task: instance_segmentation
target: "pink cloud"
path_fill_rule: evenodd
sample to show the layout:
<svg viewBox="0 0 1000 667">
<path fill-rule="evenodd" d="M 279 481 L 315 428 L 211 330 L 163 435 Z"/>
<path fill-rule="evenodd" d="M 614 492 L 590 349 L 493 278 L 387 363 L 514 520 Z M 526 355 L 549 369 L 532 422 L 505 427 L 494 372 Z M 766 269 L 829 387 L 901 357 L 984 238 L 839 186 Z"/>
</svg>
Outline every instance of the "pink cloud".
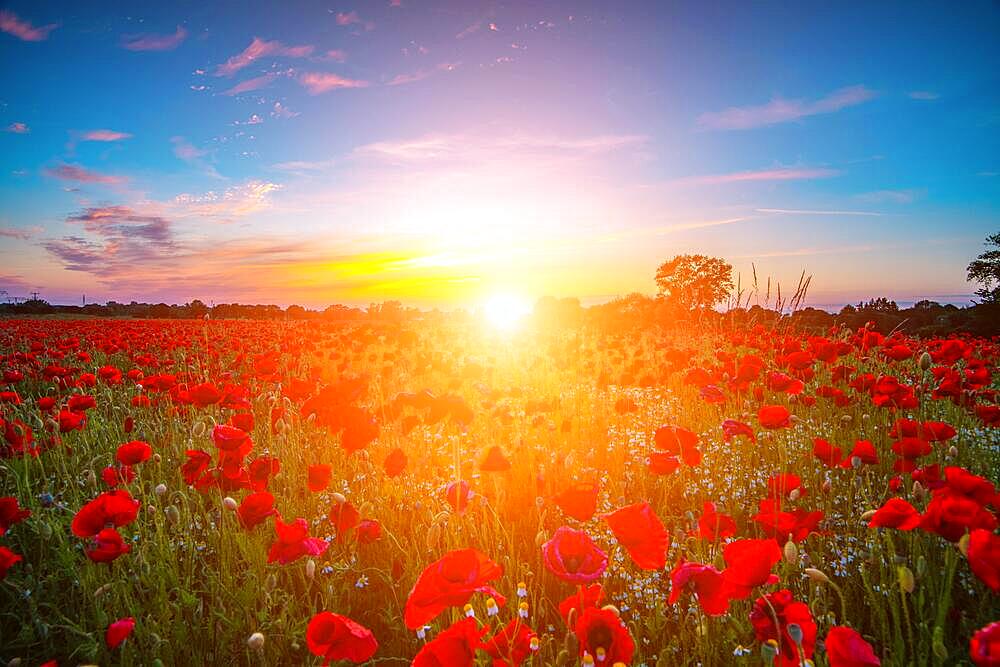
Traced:
<svg viewBox="0 0 1000 667">
<path fill-rule="evenodd" d="M 344 50 L 338 49 L 333 49 L 327 51 L 324 55 L 317 59 L 321 60 L 342 63 L 346 61 L 347 54 Z"/>
<path fill-rule="evenodd" d="M 218 66 L 215 72 L 215 76 L 230 76 L 262 57 L 269 56 L 280 56 L 292 58 L 304 58 L 310 56 L 314 50 L 313 45 L 287 46 L 278 41 L 266 41 L 254 36 L 250 45 L 240 53 L 231 57 L 223 64 Z"/>
<path fill-rule="evenodd" d="M 778 168 L 766 170 L 754 170 L 722 174 L 688 177 L 675 180 L 671 183 L 678 185 L 712 185 L 745 182 L 785 181 L 796 180 L 804 180 L 833 177 L 840 173 L 836 170 L 821 168 Z"/>
<path fill-rule="evenodd" d="M 464 29 L 455 35 L 455 39 L 463 39 L 471 35 L 480 30 L 483 24 L 483 21 L 477 21 Z"/>
<path fill-rule="evenodd" d="M 0 31 L 10 34 L 24 41 L 44 41 L 52 31 L 58 27 L 58 24 L 49 24 L 45 26 L 35 27 L 29 22 L 20 18 L 12 12 L 5 10 L 0 10 Z"/>
<path fill-rule="evenodd" d="M 100 129 L 87 132 L 82 135 L 81 140 L 86 141 L 112 142 L 131 138 L 133 135 L 129 133 L 119 132 L 106 129 Z"/>
<path fill-rule="evenodd" d="M 223 92 L 224 95 L 231 96 L 256 90 L 265 87 L 275 80 L 280 75 L 276 72 L 272 72 L 267 74 L 244 81 Z"/>
<path fill-rule="evenodd" d="M 360 88 L 369 86 L 367 81 L 349 79 L 332 73 L 308 72 L 301 75 L 299 82 L 307 89 L 310 94 L 315 95 L 320 94 L 341 88 Z"/>
<path fill-rule="evenodd" d="M 8 238 L 20 240 L 26 240 L 31 238 L 32 234 L 30 230 L 12 227 L 0 227 L 0 238 Z"/>
<path fill-rule="evenodd" d="M 126 180 L 124 177 L 104 174 L 86 169 L 77 165 L 62 164 L 57 167 L 46 169 L 45 173 L 58 179 L 88 183 L 111 184 L 117 184 L 122 183 Z"/>
<path fill-rule="evenodd" d="M 30 132 L 30 128 L 26 124 L 22 122 L 14 122 L 7 126 L 5 129 L 6 132 L 20 134 L 25 134 Z"/>
<path fill-rule="evenodd" d="M 361 25 L 368 31 L 373 30 L 375 26 L 374 22 L 362 20 L 356 11 L 352 11 L 348 12 L 338 12 L 336 15 L 336 23 L 340 26 L 349 26 L 355 24 Z"/>
<path fill-rule="evenodd" d="M 800 100 L 786 100 L 775 98 L 765 105 L 744 107 L 731 107 L 723 111 L 702 113 L 698 118 L 698 124 L 704 128 L 727 130 L 747 129 L 788 122 L 815 115 L 829 113 L 867 102 L 876 96 L 875 92 L 860 85 L 840 89 L 821 99 L 811 102 Z"/>
<path fill-rule="evenodd" d="M 408 73 L 398 75 L 387 81 L 385 85 L 391 86 L 400 85 L 416 82 L 427 78 L 440 71 L 452 71 L 458 67 L 461 63 L 453 63 L 448 62 L 439 64 L 432 68 L 427 68 Z"/>
<path fill-rule="evenodd" d="M 175 33 L 165 35 L 149 34 L 131 35 L 123 37 L 122 47 L 132 51 L 163 51 L 172 50 L 178 47 L 185 39 L 188 33 L 183 27 L 177 26 Z"/>
</svg>

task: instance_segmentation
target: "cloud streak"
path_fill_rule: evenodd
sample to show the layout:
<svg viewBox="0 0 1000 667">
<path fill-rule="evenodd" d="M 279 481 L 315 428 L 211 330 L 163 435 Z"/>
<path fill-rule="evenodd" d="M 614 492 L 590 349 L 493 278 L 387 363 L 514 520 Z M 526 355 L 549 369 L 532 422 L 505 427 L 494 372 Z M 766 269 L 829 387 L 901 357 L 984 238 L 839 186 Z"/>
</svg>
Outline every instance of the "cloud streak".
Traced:
<svg viewBox="0 0 1000 667">
<path fill-rule="evenodd" d="M 815 215 L 838 216 L 865 216 L 876 217 L 884 215 L 877 212 L 861 211 L 825 210 L 790 209 L 770 208 L 757 208 L 756 211 L 761 213 L 785 215 Z"/>
<path fill-rule="evenodd" d="M 188 34 L 186 30 L 181 26 L 177 26 L 175 33 L 165 35 L 151 34 L 128 35 L 123 37 L 122 42 L 122 47 L 131 51 L 167 51 L 175 49 L 185 40 Z"/>
<path fill-rule="evenodd" d="M 59 24 L 50 24 L 38 27 L 34 26 L 26 20 L 20 18 L 12 12 L 8 10 L 0 10 L 0 31 L 10 34 L 24 41 L 35 42 L 46 40 L 51 32 L 57 28 Z"/>
<path fill-rule="evenodd" d="M 105 184 L 109 185 L 122 183 L 127 180 L 125 177 L 105 174 L 87 169 L 76 165 L 62 164 L 55 167 L 46 169 L 45 173 L 50 176 L 63 180 L 86 183 Z"/>
<path fill-rule="evenodd" d="M 698 125 L 703 128 L 717 130 L 742 130 L 790 122 L 816 115 L 832 113 L 842 109 L 862 104 L 874 98 L 876 93 L 862 85 L 857 85 L 840 89 L 820 99 L 811 102 L 799 99 L 789 100 L 775 98 L 765 105 L 742 107 L 733 107 L 717 112 L 705 112 L 698 117 Z"/>
<path fill-rule="evenodd" d="M 316 72 L 305 72 L 299 78 L 299 83 L 312 95 L 318 95 L 338 89 L 363 88 L 370 84 L 366 81 L 353 79 L 342 77 L 336 74 Z"/>
<path fill-rule="evenodd" d="M 254 37 L 250 45 L 237 55 L 230 57 L 227 61 L 216 68 L 215 75 L 222 77 L 230 77 L 262 57 L 271 56 L 278 56 L 292 58 L 306 58 L 314 53 L 315 47 L 310 45 L 287 46 L 278 41 L 269 41 L 263 40 L 258 37 Z"/>
<path fill-rule="evenodd" d="M 773 182 L 827 178 L 837 176 L 840 172 L 836 170 L 824 168 L 777 168 L 773 169 L 744 171 L 729 173 L 687 177 L 673 180 L 671 184 L 687 186 L 717 185 L 753 182 Z"/>
<path fill-rule="evenodd" d="M 105 129 L 99 129 L 86 132 L 81 136 L 81 140 L 85 141 L 108 142 L 113 142 L 132 138 L 133 134 Z"/>
</svg>

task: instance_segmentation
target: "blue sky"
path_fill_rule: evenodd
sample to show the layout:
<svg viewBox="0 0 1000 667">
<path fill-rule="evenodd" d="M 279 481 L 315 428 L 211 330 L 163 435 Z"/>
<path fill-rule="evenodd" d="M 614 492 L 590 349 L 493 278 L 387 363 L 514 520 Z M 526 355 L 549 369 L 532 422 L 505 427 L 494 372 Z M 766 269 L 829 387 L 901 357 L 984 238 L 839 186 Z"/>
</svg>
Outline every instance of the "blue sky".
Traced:
<svg viewBox="0 0 1000 667">
<path fill-rule="evenodd" d="M 746 281 L 752 268 L 790 287 L 802 271 L 812 275 L 811 303 L 836 304 L 876 295 L 966 302 L 973 290 L 963 272 L 987 235 L 1000 229 L 1000 10 L 995 3 L 766 4 L 402 2 L 364 3 L 213 3 L 8 3 L 0 18 L 0 224 L 0 288 L 19 295 L 37 289 L 52 301 L 122 300 L 294 302 L 317 306 L 397 298 L 420 304 L 452 305 L 502 291 L 599 299 L 632 291 L 652 292 L 656 264 L 680 252 L 725 256 Z"/>
</svg>

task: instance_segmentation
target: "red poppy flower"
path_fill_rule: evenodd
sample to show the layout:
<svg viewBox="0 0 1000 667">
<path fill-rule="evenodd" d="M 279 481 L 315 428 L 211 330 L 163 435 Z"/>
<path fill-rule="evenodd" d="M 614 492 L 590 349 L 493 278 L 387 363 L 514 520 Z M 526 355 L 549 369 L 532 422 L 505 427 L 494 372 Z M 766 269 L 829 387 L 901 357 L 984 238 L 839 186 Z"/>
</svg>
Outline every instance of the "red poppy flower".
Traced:
<svg viewBox="0 0 1000 667">
<path fill-rule="evenodd" d="M 499 446 L 493 445 L 487 452 L 480 464 L 480 469 L 485 472 L 503 472 L 511 469 L 511 464 Z"/>
<path fill-rule="evenodd" d="M 240 429 L 227 424 L 218 424 L 213 428 L 212 435 L 213 442 L 219 450 L 237 456 L 241 459 L 247 455 L 252 450 L 253 444 L 248 434 Z"/>
<path fill-rule="evenodd" d="M 878 527 L 893 528 L 906 531 L 912 530 L 921 524 L 921 515 L 910 503 L 901 498 L 894 497 L 889 499 L 882 507 L 877 510 L 870 520 L 868 526 L 874 528 Z"/>
<path fill-rule="evenodd" d="M 581 521 L 586 521 L 592 518 L 596 510 L 599 485 L 595 482 L 577 482 L 555 496 L 553 500 L 565 514 Z"/>
<path fill-rule="evenodd" d="M 120 527 L 136 520 L 140 504 L 138 500 L 134 500 L 126 490 L 114 490 L 103 493 L 82 507 L 73 518 L 71 526 L 73 533 L 79 537 L 93 537 L 110 524 L 114 527 Z"/>
<path fill-rule="evenodd" d="M 995 593 L 1000 593 L 1000 537 L 989 530 L 983 529 L 971 530 L 968 546 L 967 557 L 971 570 Z"/>
<path fill-rule="evenodd" d="M 786 407 L 779 405 L 769 405 L 761 408 L 758 412 L 758 421 L 763 428 L 774 429 L 785 428 L 791 426 L 791 415 Z"/>
<path fill-rule="evenodd" d="M 487 583 L 498 578 L 503 574 L 503 568 L 478 551 L 470 548 L 448 552 L 440 559 L 427 566 L 418 578 L 409 595 L 404 610 L 404 618 L 407 628 L 414 630 L 428 623 L 449 607 L 465 605 L 475 592 L 487 593 L 503 604 L 504 598 Z"/>
<path fill-rule="evenodd" d="M 477 650 L 483 647 L 482 637 L 490 629 L 486 626 L 480 628 L 474 618 L 465 617 L 437 635 L 434 639 L 423 646 L 411 663 L 411 667 L 473 667 L 475 655 Z"/>
<path fill-rule="evenodd" d="M 721 426 L 724 435 L 724 439 L 727 443 L 732 441 L 733 438 L 739 435 L 743 435 L 747 437 L 753 442 L 757 440 L 753 429 L 747 424 L 731 419 L 726 419 Z"/>
<path fill-rule="evenodd" d="M 382 529 L 381 525 L 377 520 L 371 519 L 364 519 L 357 525 L 356 532 L 358 540 L 361 544 L 369 544 L 379 540 L 382 536 Z"/>
<path fill-rule="evenodd" d="M 798 475 L 786 472 L 773 475 L 767 480 L 768 497 L 781 501 L 787 498 L 793 491 L 798 490 L 800 498 L 806 494 L 805 490 L 802 486 L 801 479 Z"/>
<path fill-rule="evenodd" d="M 821 511 L 808 511 L 798 508 L 791 511 L 781 511 L 779 502 L 772 499 L 760 500 L 759 507 L 760 511 L 751 518 L 763 528 L 765 533 L 776 540 L 780 546 L 785 544 L 789 539 L 797 543 L 802 541 L 814 531 L 825 514 Z"/>
<path fill-rule="evenodd" d="M 794 600 L 791 591 L 783 589 L 757 599 L 749 616 L 756 638 L 761 642 L 772 640 L 778 641 L 778 653 L 775 657 L 774 664 L 780 667 L 798 667 L 813 656 L 817 629 L 809 608 L 805 603 Z M 802 632 L 801 644 L 797 644 L 792 638 L 787 629 L 790 624 L 797 624 Z"/>
<path fill-rule="evenodd" d="M 89 395 L 74 394 L 74 395 L 70 397 L 67 403 L 68 409 L 73 412 L 81 412 L 92 409 L 96 407 L 96 401 L 94 397 Z"/>
<path fill-rule="evenodd" d="M 982 505 L 994 504 L 998 500 L 994 484 L 985 478 L 971 473 L 963 468 L 955 466 L 947 466 L 945 470 L 945 485 L 949 490 L 973 499 Z"/>
<path fill-rule="evenodd" d="M 274 496 L 266 490 L 249 494 L 242 501 L 237 509 L 236 513 L 241 526 L 248 530 L 252 529 L 264 521 L 270 516 L 277 514 L 274 504 L 275 500 Z"/>
<path fill-rule="evenodd" d="M 677 457 L 665 452 L 652 452 L 649 457 L 648 468 L 653 474 L 660 475 L 668 475 L 674 473 L 680 466 L 680 461 Z"/>
<path fill-rule="evenodd" d="M 110 650 L 116 649 L 133 633 L 136 623 L 133 617 L 127 617 L 115 621 L 108 626 L 105 637 L 107 646 Z"/>
<path fill-rule="evenodd" d="M 356 508 L 348 501 L 340 502 L 335 501 L 331 507 L 329 514 L 329 520 L 336 530 L 336 541 L 343 542 L 351 531 L 357 527 L 360 521 L 360 514 Z"/>
<path fill-rule="evenodd" d="M 5 546 L 0 546 L 0 580 L 5 579 L 10 568 L 17 563 L 23 560 L 22 556 L 15 553 Z"/>
<path fill-rule="evenodd" d="M 61 410 L 58 415 L 59 433 L 66 433 L 73 430 L 83 430 L 86 424 L 86 416 L 84 412 L 74 412 L 66 410 Z"/>
<path fill-rule="evenodd" d="M 500 667 L 519 666 L 533 654 L 532 641 L 538 639 L 536 634 L 521 618 L 514 618 L 481 647 L 493 660 L 493 667 Z"/>
<path fill-rule="evenodd" d="M 687 585 L 693 590 L 703 611 L 709 615 L 716 616 L 724 614 L 728 611 L 729 599 L 723 574 L 712 566 L 691 562 L 687 562 L 681 559 L 671 572 L 671 593 L 668 601 L 671 605 L 676 603 Z"/>
<path fill-rule="evenodd" d="M 320 492 L 326 489 L 331 479 L 332 473 L 332 467 L 327 464 L 317 464 L 308 466 L 308 478 L 307 485 L 310 491 L 315 493 Z"/>
<path fill-rule="evenodd" d="M 94 538 L 91 546 L 85 549 L 85 553 L 89 559 L 95 562 L 110 562 L 122 555 L 130 551 L 130 546 L 125 543 L 118 531 L 113 528 L 105 528 L 98 533 Z"/>
<path fill-rule="evenodd" d="M 931 442 L 940 442 L 949 440 L 957 435 L 956 429 L 949 424 L 939 421 L 925 421 L 921 423 L 920 436 L 921 437 Z"/>
<path fill-rule="evenodd" d="M 658 428 L 654 435 L 655 444 L 658 449 L 681 458 L 686 464 L 693 467 L 698 465 L 701 460 L 701 454 L 697 447 L 699 440 L 699 436 L 690 430 L 674 425 L 668 425 Z"/>
<path fill-rule="evenodd" d="M 976 667 L 1000 667 L 1000 620 L 986 626 L 977 631 L 971 638 L 969 653 L 972 660 Z"/>
<path fill-rule="evenodd" d="M 255 422 L 253 412 L 240 412 L 232 415 L 229 420 L 229 423 L 233 426 L 249 434 L 253 431 Z"/>
<path fill-rule="evenodd" d="M 575 609 L 578 620 L 584 608 L 597 606 L 603 598 L 603 587 L 599 584 L 592 584 L 586 587 L 581 586 L 578 591 L 562 600 L 559 604 L 559 611 L 564 621 L 568 623 L 570 611 Z"/>
<path fill-rule="evenodd" d="M 923 515 L 920 528 L 929 532 L 934 532 L 952 542 L 957 542 L 965 533 L 979 528 L 993 530 L 997 527 L 997 519 L 985 508 L 974 499 L 956 493 L 948 488 L 943 488 L 934 494 Z"/>
<path fill-rule="evenodd" d="M 584 531 L 572 529 L 566 525 L 558 528 L 552 538 L 542 545 L 543 559 L 546 567 L 561 580 L 576 584 L 589 583 L 601 577 L 606 569 L 608 561 L 607 556 L 591 539 Z"/>
<path fill-rule="evenodd" d="M 131 466 L 122 466 L 118 467 L 110 466 L 106 466 L 101 473 L 101 477 L 103 481 L 108 487 L 113 488 L 123 485 L 130 484 L 135 478 L 135 474 Z"/>
<path fill-rule="evenodd" d="M 777 576 L 772 574 L 771 569 L 782 559 L 782 550 L 774 539 L 742 539 L 726 545 L 723 550 L 723 556 L 727 566 L 723 573 L 726 581 L 727 595 L 732 599 L 743 599 L 749 596 L 754 587 L 779 582 Z"/>
<path fill-rule="evenodd" d="M 832 468 L 836 467 L 841 464 L 843 457 L 841 448 L 833 445 L 824 439 L 820 438 L 814 438 L 813 454 L 826 466 Z"/>
<path fill-rule="evenodd" d="M 579 643 L 580 657 L 589 654 L 601 664 L 629 663 L 632 659 L 635 647 L 634 642 L 628 630 L 615 612 L 609 609 L 585 608 L 578 621 L 574 631 Z"/>
<path fill-rule="evenodd" d="M 290 563 L 305 555 L 316 556 L 325 552 L 329 544 L 322 539 L 309 537 L 308 530 L 308 525 L 305 519 L 297 518 L 294 522 L 286 524 L 279 514 L 275 514 L 275 525 L 276 539 L 268 552 L 268 564 L 277 561 L 284 565 Z"/>
<path fill-rule="evenodd" d="M 194 484 L 203 474 L 208 468 L 211 463 L 211 455 L 205 451 L 199 450 L 186 450 L 185 454 L 188 458 L 181 468 L 185 483 L 190 486 Z"/>
<path fill-rule="evenodd" d="M 472 495 L 471 487 L 465 480 L 449 483 L 444 490 L 445 499 L 452 508 L 460 514 L 464 512 Z"/>
<path fill-rule="evenodd" d="M 405 470 L 407 464 L 407 458 L 404 452 L 398 448 L 394 448 L 388 455 L 384 463 L 384 467 L 387 477 L 394 478 L 398 476 Z"/>
<path fill-rule="evenodd" d="M 0 497 L 0 536 L 4 535 L 11 526 L 22 521 L 26 518 L 31 515 L 31 511 L 20 507 L 16 497 L 8 496 Z"/>
<path fill-rule="evenodd" d="M 879 658 L 874 654 L 873 647 L 856 631 L 846 626 L 834 626 L 829 630 L 824 643 L 830 667 L 877 667 L 881 664 Z"/>
<path fill-rule="evenodd" d="M 327 611 L 317 613 L 311 618 L 306 631 L 306 641 L 310 652 L 323 658 L 322 665 L 326 666 L 332 661 L 345 660 L 355 663 L 361 663 L 371 659 L 378 647 L 378 643 L 370 630 L 347 617 Z"/>
<path fill-rule="evenodd" d="M 841 464 L 841 467 L 848 468 L 853 465 L 852 459 L 856 457 L 864 464 L 875 465 L 879 462 L 877 452 L 873 444 L 867 440 L 857 440 L 852 450 Z"/>
<path fill-rule="evenodd" d="M 666 551 L 669 545 L 669 536 L 662 523 L 646 501 L 624 507 L 614 512 L 603 515 L 604 520 L 608 523 L 618 541 L 627 551 L 638 567 L 645 570 L 660 570 L 666 565 Z"/>
<path fill-rule="evenodd" d="M 736 533 L 736 524 L 733 518 L 725 514 L 718 514 L 714 503 L 708 502 L 703 503 L 703 511 L 698 523 L 699 527 L 698 536 L 704 539 L 713 540 L 734 536 Z"/>
<path fill-rule="evenodd" d="M 266 490 L 271 478 L 275 477 L 280 472 L 281 466 L 280 461 L 277 457 L 264 455 L 256 458 L 251 463 L 247 471 L 247 480 L 251 488 L 257 491 Z M 238 465 L 233 465 L 234 461 L 231 460 L 223 464 L 225 474 L 230 477 L 236 477 L 240 476 L 240 470 Z M 229 473 L 230 469 L 235 469 L 236 475 Z"/>
<path fill-rule="evenodd" d="M 188 398 L 195 406 L 201 408 L 218 403 L 222 400 L 222 394 L 214 384 L 208 383 L 202 383 L 190 388 L 188 392 Z"/>
<path fill-rule="evenodd" d="M 117 450 L 116 455 L 116 459 L 120 464 L 130 466 L 139 464 L 149 459 L 152 455 L 152 448 L 145 442 L 136 440 L 120 445 Z"/>
</svg>

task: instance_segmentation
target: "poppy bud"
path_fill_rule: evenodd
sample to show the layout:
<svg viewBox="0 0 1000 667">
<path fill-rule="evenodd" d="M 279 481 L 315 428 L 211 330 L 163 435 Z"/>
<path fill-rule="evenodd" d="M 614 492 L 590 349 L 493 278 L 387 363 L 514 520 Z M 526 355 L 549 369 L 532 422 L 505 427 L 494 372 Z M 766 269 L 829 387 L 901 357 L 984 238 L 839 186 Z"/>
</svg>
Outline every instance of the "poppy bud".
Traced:
<svg viewBox="0 0 1000 667">
<path fill-rule="evenodd" d="M 919 481 L 915 481 L 912 488 L 913 495 L 918 499 L 922 499 L 924 495 L 924 487 Z"/>
<path fill-rule="evenodd" d="M 7 662 L 7 667 L 21 667 L 19 666 L 23 663 L 22 662 L 21 658 L 17 657 L 14 658 Z"/>
<path fill-rule="evenodd" d="M 906 565 L 902 565 L 897 568 L 899 586 L 901 591 L 905 593 L 912 593 L 915 588 L 915 580 L 913 572 Z"/>
<path fill-rule="evenodd" d="M 848 424 L 853 420 L 853 416 L 850 414 L 845 414 L 840 417 L 841 422 L 847 424 Z"/>
<path fill-rule="evenodd" d="M 820 584 L 826 584 L 830 583 L 830 580 L 826 574 L 820 570 L 813 568 L 805 568 L 804 573 L 814 582 Z"/>
<path fill-rule="evenodd" d="M 962 555 L 967 557 L 968 553 L 970 537 L 970 533 L 965 533 L 959 540 L 957 545 Z"/>
<path fill-rule="evenodd" d="M 924 371 L 928 370 L 931 366 L 933 361 L 930 354 L 926 351 L 921 354 L 918 362 L 919 368 Z"/>
<path fill-rule="evenodd" d="M 231 511 L 235 511 L 238 509 L 238 505 L 237 501 L 233 498 L 228 496 L 223 499 L 223 505 L 227 510 Z"/>
<path fill-rule="evenodd" d="M 180 513 L 177 507 L 173 505 L 170 505 L 165 508 L 164 513 L 167 519 L 172 523 L 176 524 L 180 519 Z"/>
<path fill-rule="evenodd" d="M 619 609 L 613 604 L 603 605 L 602 610 L 609 611 L 613 612 L 616 616 L 620 617 L 621 613 Z"/>
<path fill-rule="evenodd" d="M 101 586 L 94 591 L 94 597 L 98 598 L 106 593 L 111 590 L 112 584 L 108 583 Z"/>
<path fill-rule="evenodd" d="M 305 567 L 305 573 L 307 578 L 311 580 L 315 577 L 316 564 L 314 560 L 310 558 L 307 561 Z"/>
<path fill-rule="evenodd" d="M 338 492 L 333 492 L 332 497 L 334 503 L 339 504 L 346 504 L 347 500 L 345 496 Z"/>
<path fill-rule="evenodd" d="M 957 446 L 953 445 L 948 449 L 949 455 L 953 458 L 954 458 L 958 456 L 958 451 Z"/>
<path fill-rule="evenodd" d="M 277 586 L 277 580 L 276 576 L 272 572 L 265 581 L 265 589 L 270 592 L 274 590 Z"/>
<path fill-rule="evenodd" d="M 576 615 L 577 617 L 576 607 L 572 607 L 567 614 L 567 627 L 572 630 L 575 625 Z M 567 641 L 567 651 L 570 647 Z"/>
<path fill-rule="evenodd" d="M 797 562 L 799 553 L 798 548 L 794 541 L 790 539 L 785 543 L 784 550 L 784 557 L 786 561 L 791 564 L 795 564 Z"/>
<path fill-rule="evenodd" d="M 163 483 L 159 483 L 154 489 L 155 495 L 159 497 L 164 495 L 168 491 L 167 486 Z"/>
<path fill-rule="evenodd" d="M 39 527 L 39 533 L 43 539 L 47 540 L 51 538 L 53 533 L 51 526 L 47 523 L 41 523 Z"/>
<path fill-rule="evenodd" d="M 787 631 L 789 636 L 797 645 L 801 645 L 803 640 L 803 633 L 802 629 L 800 625 L 796 623 L 791 623 L 787 625 Z"/>
<path fill-rule="evenodd" d="M 158 453 L 154 453 L 152 457 L 153 462 L 156 464 L 160 464 L 162 460 L 162 456 Z"/>
<path fill-rule="evenodd" d="M 789 416 L 789 420 L 791 424 L 795 424 L 801 421 L 800 417 L 796 414 L 792 414 Z"/>
<path fill-rule="evenodd" d="M 265 638 L 263 634 L 259 632 L 255 632 L 247 639 L 247 645 L 249 649 L 258 651 L 262 650 L 265 642 Z"/>
<path fill-rule="evenodd" d="M 543 544 L 547 541 L 547 537 L 544 530 L 539 530 L 537 534 L 535 539 L 536 547 L 541 548 Z"/>
<path fill-rule="evenodd" d="M 147 513 L 152 516 L 156 513 L 156 506 L 154 505 L 147 505 L 146 508 Z"/>
<path fill-rule="evenodd" d="M 206 426 L 204 422 L 199 422 L 195 423 L 192 429 L 192 434 L 196 437 L 201 437 L 205 434 L 206 430 Z"/>
<path fill-rule="evenodd" d="M 858 456 L 852 456 L 850 462 L 853 469 L 859 469 L 863 463 L 862 459 Z"/>
<path fill-rule="evenodd" d="M 942 660 L 947 657 L 947 650 L 944 641 L 944 632 L 942 626 L 936 626 L 933 631 L 932 638 L 932 650 L 935 655 Z"/>
<path fill-rule="evenodd" d="M 877 512 L 877 510 L 869 510 L 865 512 L 861 515 L 860 520 L 866 522 L 870 520 Z"/>
<path fill-rule="evenodd" d="M 789 494 L 789 499 L 794 502 L 798 500 L 801 495 L 801 491 L 797 488 L 791 490 Z"/>
<path fill-rule="evenodd" d="M 96 485 L 97 479 L 96 473 L 92 470 L 88 470 L 86 480 L 89 485 Z"/>
<path fill-rule="evenodd" d="M 428 549 L 433 549 L 439 540 L 441 535 L 441 529 L 440 524 L 435 523 L 430 526 L 426 533 L 426 540 L 425 542 Z"/>
<path fill-rule="evenodd" d="M 829 493 L 832 489 L 832 483 L 830 479 L 825 479 L 821 486 L 821 490 L 825 493 Z"/>
</svg>

